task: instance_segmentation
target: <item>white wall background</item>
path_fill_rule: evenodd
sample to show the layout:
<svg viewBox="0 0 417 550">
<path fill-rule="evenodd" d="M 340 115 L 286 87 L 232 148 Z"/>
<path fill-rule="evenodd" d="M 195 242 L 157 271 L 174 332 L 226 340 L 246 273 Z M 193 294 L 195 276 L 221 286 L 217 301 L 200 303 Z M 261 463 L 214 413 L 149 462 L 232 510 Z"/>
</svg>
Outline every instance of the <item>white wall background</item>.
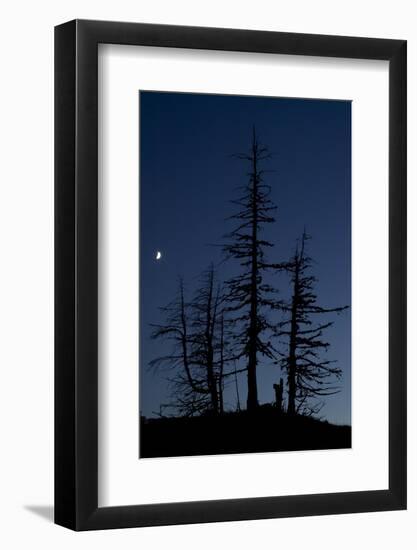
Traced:
<svg viewBox="0 0 417 550">
<path fill-rule="evenodd" d="M 417 20 L 413 1 L 399 0 L 395 2 L 363 0 L 338 1 L 328 0 L 281 2 L 277 0 L 237 1 L 213 0 L 203 3 L 190 0 L 155 0 L 141 3 L 125 0 L 40 0 L 33 2 L 17 0 L 1 8 L 1 39 L 0 133 L 1 145 L 0 178 L 0 239 L 1 243 L 0 304 L 0 543 L 3 548 L 91 548 L 136 548 L 205 549 L 235 547 L 240 549 L 278 547 L 340 550 L 365 547 L 413 549 L 417 545 L 417 402 L 415 398 L 417 383 L 416 363 L 417 299 L 417 194 L 416 189 L 417 105 Z M 401 38 L 408 40 L 409 142 L 409 511 L 401 512 L 153 528 L 76 534 L 51 524 L 53 492 L 53 26 L 75 17 L 124 21 L 246 28 L 299 32 Z"/>
</svg>

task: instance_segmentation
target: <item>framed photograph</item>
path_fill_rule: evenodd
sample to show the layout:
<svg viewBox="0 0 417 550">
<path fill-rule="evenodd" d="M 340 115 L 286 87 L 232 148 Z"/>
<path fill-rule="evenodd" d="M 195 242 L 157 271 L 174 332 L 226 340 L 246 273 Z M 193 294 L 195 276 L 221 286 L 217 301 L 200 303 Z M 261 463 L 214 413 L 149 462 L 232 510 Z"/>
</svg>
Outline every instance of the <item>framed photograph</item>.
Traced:
<svg viewBox="0 0 417 550">
<path fill-rule="evenodd" d="M 406 41 L 394 40 L 76 20 L 55 28 L 55 256 L 56 260 L 55 389 L 55 523 L 76 530 L 84 530 L 406 509 Z"/>
</svg>

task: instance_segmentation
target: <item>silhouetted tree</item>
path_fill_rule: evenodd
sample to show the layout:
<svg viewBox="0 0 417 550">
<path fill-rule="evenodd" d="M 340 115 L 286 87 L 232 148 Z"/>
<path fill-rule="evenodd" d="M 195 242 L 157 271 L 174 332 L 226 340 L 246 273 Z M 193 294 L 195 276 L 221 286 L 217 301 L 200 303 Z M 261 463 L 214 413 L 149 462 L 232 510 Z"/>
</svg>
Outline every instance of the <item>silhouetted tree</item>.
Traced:
<svg viewBox="0 0 417 550">
<path fill-rule="evenodd" d="M 215 414 L 221 412 L 220 402 L 222 398 L 222 393 L 220 386 L 224 364 L 221 360 L 221 326 L 221 292 L 220 285 L 216 285 L 214 268 L 212 264 L 203 275 L 201 284 L 194 298 L 191 306 L 193 311 L 192 359 L 193 364 L 201 371 L 200 376 L 205 377 L 207 392 L 210 396 L 211 410 Z"/>
<path fill-rule="evenodd" d="M 164 324 L 152 324 L 151 339 L 163 339 L 172 343 L 171 353 L 153 359 L 150 363 L 150 368 L 163 368 L 172 373 L 169 379 L 175 390 L 175 400 L 173 404 L 164 404 L 165 408 L 174 407 L 178 409 L 181 414 L 192 415 L 206 407 L 207 393 L 200 380 L 195 379 L 193 375 L 190 354 L 190 322 L 189 307 L 185 301 L 183 280 L 180 278 L 176 298 L 166 306 L 159 308 L 165 320 Z"/>
<path fill-rule="evenodd" d="M 333 366 L 336 361 L 327 360 L 323 359 L 323 351 L 327 351 L 330 344 L 322 339 L 323 333 L 334 322 L 315 323 L 312 318 L 318 314 L 340 313 L 348 307 L 325 308 L 317 305 L 317 296 L 314 291 L 315 277 L 309 274 L 312 261 L 306 253 L 306 242 L 309 238 L 304 229 L 300 244 L 297 243 L 294 255 L 289 264 L 289 269 L 292 274 L 292 291 L 291 304 L 286 308 L 290 315 L 288 319 L 280 323 L 280 334 L 287 336 L 289 341 L 288 352 L 282 360 L 282 366 L 286 369 L 287 375 L 288 401 L 287 413 L 291 415 L 298 414 L 316 414 L 324 404 L 319 398 L 335 394 L 341 390 L 336 385 L 342 374 L 340 369 Z"/>
<path fill-rule="evenodd" d="M 249 163 L 249 176 L 247 184 L 241 188 L 243 193 L 240 198 L 232 202 L 239 210 L 228 219 L 236 221 L 236 227 L 225 237 L 229 242 L 223 246 L 226 257 L 236 259 L 241 267 L 241 273 L 227 281 L 227 310 L 235 313 L 236 333 L 234 337 L 236 359 L 247 357 L 247 410 L 254 410 L 258 405 L 257 378 L 257 366 L 260 354 L 273 358 L 274 351 L 270 341 L 265 335 L 272 328 L 265 313 L 266 309 L 276 307 L 277 303 L 273 295 L 275 290 L 263 280 L 264 271 L 272 266 L 265 261 L 265 249 L 274 245 L 261 237 L 263 227 L 274 222 L 273 212 L 276 208 L 270 199 L 270 188 L 263 180 L 264 171 L 261 166 L 270 156 L 267 147 L 260 145 L 254 128 L 250 151 L 234 156 Z"/>
<path fill-rule="evenodd" d="M 163 367 L 170 372 L 169 381 L 171 385 L 173 400 L 171 404 L 164 404 L 164 408 L 175 408 L 180 415 L 191 416 L 206 413 L 218 414 L 224 412 L 224 404 L 223 395 L 225 380 L 231 373 L 226 372 L 226 365 L 230 360 L 225 341 L 226 324 L 222 302 L 221 285 L 217 283 L 213 264 L 201 276 L 201 283 L 190 303 L 186 302 L 184 295 L 184 285 L 181 279 L 175 300 L 166 306 L 160 309 L 165 319 L 164 324 L 152 325 L 153 330 L 151 335 L 153 339 L 164 339 L 173 343 L 171 353 L 154 359 L 149 363 L 151 368 Z"/>
</svg>

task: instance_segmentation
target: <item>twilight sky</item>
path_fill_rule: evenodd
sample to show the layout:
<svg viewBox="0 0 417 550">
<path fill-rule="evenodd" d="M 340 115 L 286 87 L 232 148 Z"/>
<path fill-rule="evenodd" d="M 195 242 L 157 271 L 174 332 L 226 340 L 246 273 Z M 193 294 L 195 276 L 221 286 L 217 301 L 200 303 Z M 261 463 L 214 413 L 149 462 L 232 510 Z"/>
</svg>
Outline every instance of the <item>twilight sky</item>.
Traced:
<svg viewBox="0 0 417 550">
<path fill-rule="evenodd" d="M 219 278 L 224 280 L 240 271 L 236 259 L 221 263 L 221 247 L 211 246 L 223 243 L 222 236 L 234 226 L 224 220 L 236 211 L 229 201 L 239 197 L 238 187 L 247 181 L 248 164 L 232 155 L 249 150 L 253 124 L 260 142 L 268 147 L 273 156 L 263 168 L 273 170 L 263 178 L 272 188 L 271 198 L 277 207 L 275 223 L 266 225 L 264 236 L 275 245 L 267 253 L 271 262 L 288 260 L 305 225 L 312 238 L 308 243 L 308 252 L 314 261 L 312 273 L 318 278 L 316 289 L 319 306 L 332 307 L 351 304 L 351 103 L 347 101 L 297 99 L 156 92 L 139 93 L 140 113 L 140 411 L 148 417 L 159 411 L 160 404 L 169 402 L 166 374 L 149 372 L 148 363 L 154 358 L 170 352 L 170 345 L 150 340 L 150 323 L 163 323 L 159 308 L 174 299 L 179 276 L 183 277 L 190 297 L 196 288 L 200 275 L 212 261 L 217 265 Z M 342 392 L 327 398 L 321 415 L 335 423 L 351 423 L 351 309 L 339 315 L 318 316 L 317 321 L 334 320 L 334 325 L 324 335 L 330 346 L 325 358 L 338 360 L 338 365 L 343 371 Z M 282 375 L 279 367 L 261 363 L 258 369 L 258 393 L 260 403 L 272 402 L 274 397 L 273 385 Z M 266 279 L 279 288 L 282 297 L 288 298 L 290 290 L 289 276 L 273 274 Z M 235 409 L 236 393 L 233 386 L 225 392 L 225 405 Z M 246 376 L 241 374 L 239 383 L 241 405 L 246 406 Z M 155 260 L 156 251 L 161 251 L 162 259 Z M 281 313 L 275 313 L 278 322 L 281 318 Z"/>
</svg>

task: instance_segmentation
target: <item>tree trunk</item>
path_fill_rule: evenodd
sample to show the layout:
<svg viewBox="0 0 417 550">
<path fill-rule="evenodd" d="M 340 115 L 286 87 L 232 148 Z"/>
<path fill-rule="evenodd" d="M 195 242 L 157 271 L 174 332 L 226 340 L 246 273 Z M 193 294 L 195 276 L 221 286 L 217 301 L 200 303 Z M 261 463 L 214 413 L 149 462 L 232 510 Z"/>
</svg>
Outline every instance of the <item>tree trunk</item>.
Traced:
<svg viewBox="0 0 417 550">
<path fill-rule="evenodd" d="M 217 414 L 219 409 L 218 402 L 218 394 L 216 380 L 214 372 L 214 356 L 212 323 L 215 324 L 215 317 L 212 318 L 213 296 L 213 290 L 214 274 L 212 270 L 210 274 L 209 284 L 206 317 L 206 326 L 205 335 L 207 350 L 207 382 L 210 395 L 212 411 L 213 413 Z"/>
<path fill-rule="evenodd" d="M 247 373 L 248 385 L 247 410 L 255 410 L 258 406 L 257 383 L 256 371 L 257 363 L 258 312 L 258 248 L 257 231 L 258 227 L 257 210 L 257 187 L 258 183 L 257 162 L 257 154 L 256 137 L 254 131 L 253 140 L 253 162 L 252 185 L 252 246 L 251 269 L 251 293 L 249 339 L 248 352 L 248 368 Z"/>
<path fill-rule="evenodd" d="M 223 314 L 221 318 L 221 322 L 220 331 L 221 329 L 220 338 L 220 363 L 218 383 L 218 388 L 219 410 L 220 414 L 224 413 L 223 383 L 224 363 L 224 319 Z"/>
<path fill-rule="evenodd" d="M 295 401 L 296 397 L 296 371 L 297 367 L 296 362 L 296 347 L 297 325 L 297 311 L 299 268 L 297 260 L 295 268 L 295 274 L 294 291 L 292 300 L 291 319 L 290 339 L 289 350 L 288 381 L 288 406 L 287 413 L 290 415 L 295 415 L 296 413 Z"/>
</svg>

